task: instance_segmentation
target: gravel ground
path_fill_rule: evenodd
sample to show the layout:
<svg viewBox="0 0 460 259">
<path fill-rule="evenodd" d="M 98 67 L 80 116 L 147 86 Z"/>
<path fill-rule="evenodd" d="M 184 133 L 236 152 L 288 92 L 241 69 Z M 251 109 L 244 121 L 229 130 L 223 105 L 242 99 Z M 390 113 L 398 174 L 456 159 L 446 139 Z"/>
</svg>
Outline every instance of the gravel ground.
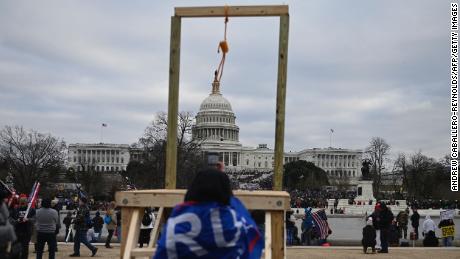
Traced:
<svg viewBox="0 0 460 259">
<path fill-rule="evenodd" d="M 326 248 L 320 247 L 311 247 L 307 248 L 301 247 L 290 247 L 287 251 L 287 258 L 300 259 L 351 259 L 367 259 L 371 258 L 380 259 L 404 259 L 427 258 L 460 259 L 460 248 L 390 248 L 390 254 L 363 254 L 363 253 L 360 247 L 330 247 Z M 97 255 L 93 258 L 101 258 L 114 259 L 119 258 L 119 247 L 117 246 L 111 249 L 107 249 L 101 244 L 96 246 L 99 248 Z M 66 244 L 60 243 L 58 246 L 59 251 L 56 255 L 56 259 L 67 258 L 73 251 L 73 246 L 70 244 Z M 81 258 L 90 258 L 91 253 L 86 247 L 82 246 L 81 249 Z M 36 255 L 32 253 L 29 254 L 29 259 L 34 259 Z M 46 252 L 43 256 L 44 259 L 48 258 L 48 254 Z M 30 251 L 33 251 L 33 246 L 30 246 Z"/>
</svg>

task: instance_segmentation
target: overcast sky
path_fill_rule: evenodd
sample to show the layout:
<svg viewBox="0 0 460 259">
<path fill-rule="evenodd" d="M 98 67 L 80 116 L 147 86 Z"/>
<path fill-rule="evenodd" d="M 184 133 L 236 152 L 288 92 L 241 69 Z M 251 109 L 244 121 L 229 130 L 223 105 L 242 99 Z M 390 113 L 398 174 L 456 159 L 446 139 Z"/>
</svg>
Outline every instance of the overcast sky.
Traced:
<svg viewBox="0 0 460 259">
<path fill-rule="evenodd" d="M 330 129 L 334 129 L 333 147 L 360 149 L 366 148 L 372 136 L 383 137 L 392 147 L 392 153 L 420 151 L 437 159 L 449 152 L 449 122 L 450 1 L 367 1 L 229 1 L 104 1 L 33 1 L 1 0 L 0 5 L 0 125 L 20 125 L 63 138 L 68 143 L 99 143 L 101 123 L 109 124 L 104 130 L 104 142 L 131 144 L 136 141 L 157 112 L 167 110 L 170 21 L 174 6 L 258 4 L 289 4 L 290 20 L 286 120 L 285 151 L 328 146 Z M 240 140 L 246 147 L 264 143 L 274 147 L 275 95 L 276 91 L 279 18 L 231 18 L 228 25 L 229 52 L 222 81 L 221 91 L 232 104 L 240 130 Z M 180 92 L 180 110 L 196 112 L 201 102 L 210 92 L 213 74 L 220 57 L 216 52 L 218 42 L 223 38 L 223 18 L 206 19 L 184 19 L 182 25 Z"/>
</svg>

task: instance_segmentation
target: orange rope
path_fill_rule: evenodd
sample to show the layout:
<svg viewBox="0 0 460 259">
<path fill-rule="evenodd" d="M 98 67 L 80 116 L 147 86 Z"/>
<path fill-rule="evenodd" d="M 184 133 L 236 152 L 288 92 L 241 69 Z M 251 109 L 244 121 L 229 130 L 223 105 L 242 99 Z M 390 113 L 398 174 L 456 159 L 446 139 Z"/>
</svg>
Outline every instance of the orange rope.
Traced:
<svg viewBox="0 0 460 259">
<path fill-rule="evenodd" d="M 218 67 L 216 71 L 215 72 L 215 80 L 219 81 L 220 83 L 223 73 L 226 55 L 229 50 L 228 44 L 227 41 L 227 24 L 229 19 L 228 18 L 228 6 L 225 6 L 224 9 L 225 14 L 224 39 L 223 41 L 220 41 L 218 48 L 218 54 L 221 50 L 222 52 L 222 57 Z"/>
</svg>

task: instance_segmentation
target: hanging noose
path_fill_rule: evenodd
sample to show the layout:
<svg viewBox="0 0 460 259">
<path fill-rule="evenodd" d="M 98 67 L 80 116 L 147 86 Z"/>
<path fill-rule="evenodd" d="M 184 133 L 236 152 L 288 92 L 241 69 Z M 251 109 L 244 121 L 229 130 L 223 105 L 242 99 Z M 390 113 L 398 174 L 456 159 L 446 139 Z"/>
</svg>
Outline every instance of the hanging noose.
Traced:
<svg viewBox="0 0 460 259">
<path fill-rule="evenodd" d="M 225 16 L 225 20 L 224 25 L 225 23 L 224 30 L 224 40 L 219 42 L 218 50 L 218 53 L 222 52 L 222 57 L 218 67 L 216 71 L 215 72 L 215 81 L 216 81 L 220 82 L 223 74 L 223 72 L 225 61 L 226 55 L 229 50 L 228 44 L 227 41 L 227 24 L 229 19 L 228 18 L 228 5 L 224 7 Z"/>
</svg>

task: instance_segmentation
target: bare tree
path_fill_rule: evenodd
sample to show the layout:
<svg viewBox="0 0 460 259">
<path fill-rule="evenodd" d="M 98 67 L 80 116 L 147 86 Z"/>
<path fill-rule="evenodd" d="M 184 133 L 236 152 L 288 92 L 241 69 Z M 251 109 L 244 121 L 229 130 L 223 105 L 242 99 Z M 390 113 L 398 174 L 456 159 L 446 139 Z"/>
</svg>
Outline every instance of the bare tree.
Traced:
<svg viewBox="0 0 460 259">
<path fill-rule="evenodd" d="M 380 191 L 380 187 L 382 182 L 382 172 L 384 168 L 384 163 L 389 155 L 390 146 L 383 138 L 379 137 L 373 137 L 370 142 L 368 148 L 367 146 L 366 152 L 370 159 L 372 163 L 372 167 L 371 171 L 373 175 L 374 181 L 374 191 L 377 195 Z"/>
<path fill-rule="evenodd" d="M 420 180 L 422 180 L 426 175 L 430 173 L 432 167 L 435 162 L 433 158 L 429 158 L 421 153 L 420 150 L 409 157 L 410 162 L 409 179 L 408 181 L 409 185 L 409 193 L 412 195 L 418 195 L 422 194 L 423 185 Z"/>
<path fill-rule="evenodd" d="M 144 150 L 144 159 L 143 164 L 133 163 L 129 166 L 127 171 L 131 170 L 140 176 L 136 180 L 134 176 L 134 180 L 138 186 L 144 184 L 147 186 L 160 187 L 164 185 L 165 156 L 168 122 L 166 113 L 161 112 L 156 114 L 155 118 L 145 130 L 143 135 L 139 140 L 139 144 Z M 178 115 L 177 140 L 177 149 L 178 153 L 177 160 L 177 186 L 183 188 L 187 187 L 188 183 L 193 177 L 197 169 L 202 166 L 202 160 L 200 148 L 200 143 L 192 139 L 192 128 L 194 120 L 194 115 L 190 112 L 180 112 Z M 138 184 L 139 180 L 142 184 Z"/>
<path fill-rule="evenodd" d="M 62 168 L 64 164 L 66 153 L 66 147 L 65 142 L 54 137 L 48 134 L 43 134 L 33 130 L 24 130 L 23 127 L 17 126 L 13 127 L 9 126 L 5 126 L 0 132 L 0 157 L 8 164 L 9 168 L 13 173 L 15 177 L 15 186 L 19 191 L 28 192 L 32 186 L 35 180 L 39 180 L 48 177 L 50 172 L 58 170 Z"/>
<path fill-rule="evenodd" d="M 145 130 L 143 137 L 141 137 L 139 141 L 140 145 L 146 148 L 150 147 L 166 140 L 167 138 L 168 116 L 166 112 L 160 112 L 155 115 L 155 118 Z M 195 149 L 198 143 L 192 139 L 192 128 L 194 120 L 193 113 L 181 111 L 178 115 L 177 137 L 178 147 L 181 148 L 190 148 Z"/>
</svg>

